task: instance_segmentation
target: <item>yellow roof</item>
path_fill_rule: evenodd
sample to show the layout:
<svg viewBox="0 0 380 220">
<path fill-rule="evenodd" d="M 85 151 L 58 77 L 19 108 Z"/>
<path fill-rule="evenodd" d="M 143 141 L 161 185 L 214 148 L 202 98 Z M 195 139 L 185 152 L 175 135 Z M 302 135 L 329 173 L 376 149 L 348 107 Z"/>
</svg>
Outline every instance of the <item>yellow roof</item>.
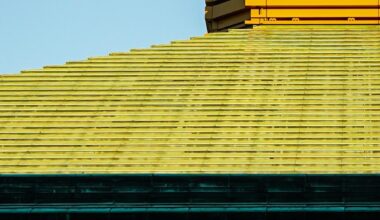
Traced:
<svg viewBox="0 0 380 220">
<path fill-rule="evenodd" d="M 0 173 L 239 173 L 244 174 L 303 173 L 380 173 L 380 26 L 260 26 L 249 30 L 233 30 L 228 33 L 217 33 L 182 41 L 176 41 L 169 45 L 159 45 L 148 49 L 134 50 L 128 53 L 114 53 L 108 56 L 92 58 L 85 61 L 71 62 L 61 66 L 50 66 L 40 70 L 25 71 L 21 74 L 0 76 Z"/>
</svg>

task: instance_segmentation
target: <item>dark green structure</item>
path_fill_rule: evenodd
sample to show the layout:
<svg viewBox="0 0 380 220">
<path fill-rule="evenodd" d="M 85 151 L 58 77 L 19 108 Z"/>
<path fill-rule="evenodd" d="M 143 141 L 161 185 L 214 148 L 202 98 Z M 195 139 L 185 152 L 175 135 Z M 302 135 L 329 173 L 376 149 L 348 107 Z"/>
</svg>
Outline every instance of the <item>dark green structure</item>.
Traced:
<svg viewBox="0 0 380 220">
<path fill-rule="evenodd" d="M 62 175 L 44 176 L 6 175 L 0 177 L 0 215 L 1 219 L 64 219 L 74 220 L 79 219 L 198 219 L 331 219 L 376 219 L 380 213 L 380 175 L 206 175 Z"/>
</svg>

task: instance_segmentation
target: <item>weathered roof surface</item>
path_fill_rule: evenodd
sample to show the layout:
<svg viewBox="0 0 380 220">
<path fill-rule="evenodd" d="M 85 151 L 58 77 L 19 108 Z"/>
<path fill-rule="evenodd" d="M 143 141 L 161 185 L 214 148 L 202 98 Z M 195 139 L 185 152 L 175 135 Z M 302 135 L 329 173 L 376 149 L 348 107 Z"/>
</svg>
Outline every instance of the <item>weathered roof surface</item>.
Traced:
<svg viewBox="0 0 380 220">
<path fill-rule="evenodd" d="M 140 50 L 134 50 L 128 53 L 116 53 L 79 62 L 70 62 L 61 66 L 50 66 L 40 70 L 25 71 L 21 74 L 0 76 L 0 173 L 232 173 L 264 174 L 277 173 L 380 173 L 380 26 L 260 26 L 250 30 L 233 30 L 228 33 L 217 33 Z"/>
</svg>

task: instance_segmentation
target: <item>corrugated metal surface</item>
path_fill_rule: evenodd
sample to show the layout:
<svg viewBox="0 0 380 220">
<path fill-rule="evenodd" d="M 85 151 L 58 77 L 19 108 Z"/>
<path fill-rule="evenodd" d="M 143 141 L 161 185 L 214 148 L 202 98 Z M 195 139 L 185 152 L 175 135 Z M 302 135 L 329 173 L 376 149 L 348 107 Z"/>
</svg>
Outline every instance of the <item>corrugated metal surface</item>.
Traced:
<svg viewBox="0 0 380 220">
<path fill-rule="evenodd" d="M 134 50 L 129 53 L 117 53 L 80 62 L 70 62 L 65 65 L 47 67 L 41 70 L 26 71 L 18 75 L 0 77 L 0 173 L 251 173 L 380 173 L 380 26 L 261 26 L 250 30 L 234 30 L 227 33 L 217 33 L 142 50 Z"/>
</svg>

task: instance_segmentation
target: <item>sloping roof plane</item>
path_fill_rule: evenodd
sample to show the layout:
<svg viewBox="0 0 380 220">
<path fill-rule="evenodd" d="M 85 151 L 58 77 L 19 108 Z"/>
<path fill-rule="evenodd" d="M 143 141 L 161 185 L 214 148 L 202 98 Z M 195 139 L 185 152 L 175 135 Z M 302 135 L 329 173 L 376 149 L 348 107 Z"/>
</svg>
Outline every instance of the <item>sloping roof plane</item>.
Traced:
<svg viewBox="0 0 380 220">
<path fill-rule="evenodd" d="M 78 174 L 113 173 L 132 174 L 143 173 L 190 174 L 261 174 L 380 173 L 380 26 L 301 26 L 261 26 L 250 29 L 211 34 L 182 41 L 175 41 L 168 45 L 158 45 L 148 49 L 134 50 L 127 53 L 117 53 L 58 66 L 48 66 L 42 69 L 25 71 L 16 75 L 4 75 L 0 77 L 0 169 L 2 174 Z"/>
</svg>

